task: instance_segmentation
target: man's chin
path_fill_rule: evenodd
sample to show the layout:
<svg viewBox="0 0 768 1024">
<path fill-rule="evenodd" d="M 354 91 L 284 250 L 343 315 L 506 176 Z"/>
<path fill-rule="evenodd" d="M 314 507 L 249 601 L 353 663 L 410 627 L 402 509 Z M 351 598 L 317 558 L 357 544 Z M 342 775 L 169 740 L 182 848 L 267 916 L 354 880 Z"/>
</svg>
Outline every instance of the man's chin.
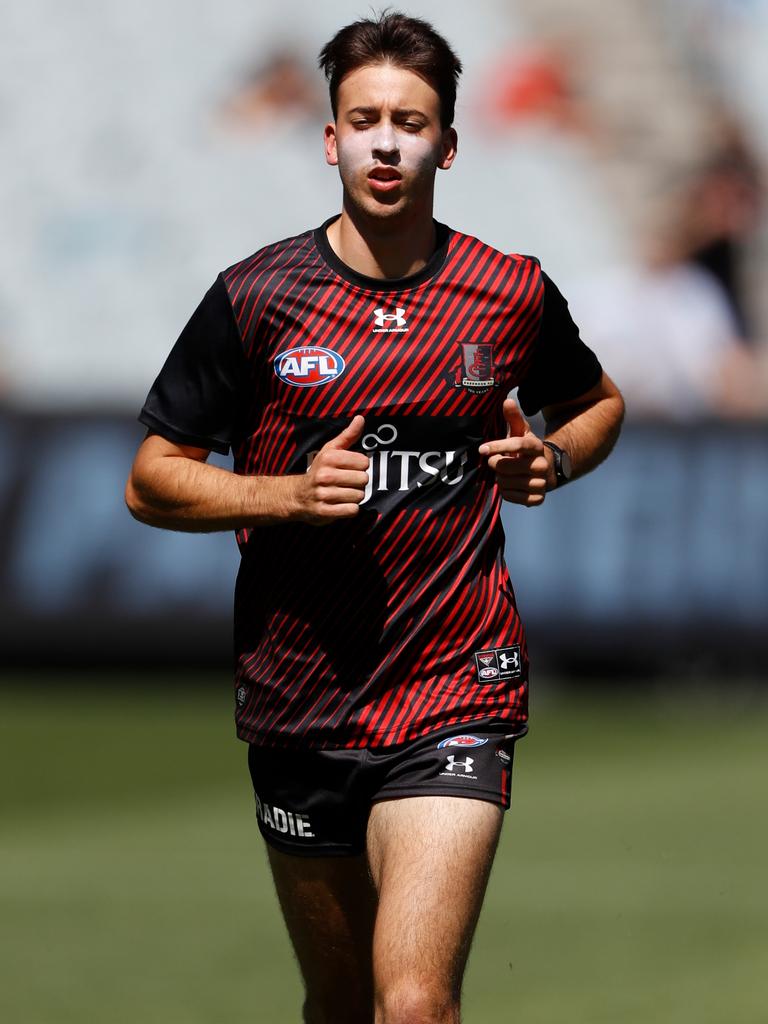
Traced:
<svg viewBox="0 0 768 1024">
<path fill-rule="evenodd" d="M 390 193 L 385 193 L 366 196 L 364 202 L 364 208 L 375 216 L 378 214 L 385 216 L 391 215 L 391 213 L 400 211 L 408 206 L 408 202 L 407 198 L 401 195 Z"/>
<path fill-rule="evenodd" d="M 364 216 L 374 221 L 390 221 L 406 215 L 411 206 L 406 197 L 400 196 L 385 195 L 383 196 L 366 196 L 362 197 L 356 196 L 351 196 L 351 205 Z"/>
</svg>

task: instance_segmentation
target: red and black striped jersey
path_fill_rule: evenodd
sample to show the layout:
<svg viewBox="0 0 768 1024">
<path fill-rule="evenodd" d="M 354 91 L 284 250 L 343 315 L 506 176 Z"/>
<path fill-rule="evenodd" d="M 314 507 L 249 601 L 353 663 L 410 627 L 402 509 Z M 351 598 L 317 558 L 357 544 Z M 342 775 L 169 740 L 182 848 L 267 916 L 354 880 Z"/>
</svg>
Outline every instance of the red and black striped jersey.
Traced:
<svg viewBox="0 0 768 1024">
<path fill-rule="evenodd" d="M 527 654 L 524 634 L 504 560 L 499 491 L 477 447 L 484 441 L 506 435 L 501 402 L 514 387 L 525 412 L 577 397 L 599 381 L 600 363 L 580 339 L 562 296 L 532 257 L 504 254 L 470 236 L 437 225 L 438 248 L 419 273 L 397 280 L 368 279 L 341 263 L 327 242 L 326 225 L 267 247 L 221 273 L 176 343 L 139 417 L 153 431 L 177 442 L 234 454 L 235 473 L 258 475 L 303 474 L 317 451 L 360 412 L 366 421 L 359 448 L 370 456 L 369 482 L 359 516 L 321 527 L 291 522 L 238 531 L 241 560 L 235 595 L 236 715 L 239 737 L 272 746 L 383 747 L 411 740 L 438 728 L 495 717 L 521 732 L 527 720 Z"/>
</svg>

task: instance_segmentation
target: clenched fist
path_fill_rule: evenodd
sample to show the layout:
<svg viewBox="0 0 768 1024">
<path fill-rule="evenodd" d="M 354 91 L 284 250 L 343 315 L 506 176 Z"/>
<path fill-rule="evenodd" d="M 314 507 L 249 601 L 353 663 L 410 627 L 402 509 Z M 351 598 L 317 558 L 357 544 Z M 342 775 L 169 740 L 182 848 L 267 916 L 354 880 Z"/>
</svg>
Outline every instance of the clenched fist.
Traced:
<svg viewBox="0 0 768 1024">
<path fill-rule="evenodd" d="M 505 399 L 503 406 L 503 412 L 507 427 L 507 438 L 484 443 L 479 449 L 480 455 L 489 456 L 488 464 L 495 474 L 503 499 L 529 507 L 541 505 L 545 498 L 550 470 L 550 461 L 547 455 L 548 450 L 543 443 L 533 432 L 513 399 Z"/>
<path fill-rule="evenodd" d="M 327 442 L 317 454 L 305 475 L 297 478 L 297 499 L 299 506 L 299 519 L 317 525 L 324 525 L 338 519 L 354 517 L 358 514 L 368 480 L 369 459 L 366 454 L 349 450 L 362 436 L 365 424 L 364 416 L 356 415 L 349 424 L 339 435 Z"/>
</svg>

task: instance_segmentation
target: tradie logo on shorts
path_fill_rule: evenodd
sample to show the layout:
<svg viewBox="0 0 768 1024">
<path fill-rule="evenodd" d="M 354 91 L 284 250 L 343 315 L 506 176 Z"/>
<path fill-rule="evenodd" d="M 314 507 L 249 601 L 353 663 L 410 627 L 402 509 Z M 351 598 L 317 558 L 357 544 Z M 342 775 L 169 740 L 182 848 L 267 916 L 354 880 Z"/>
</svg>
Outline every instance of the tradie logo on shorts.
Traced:
<svg viewBox="0 0 768 1024">
<path fill-rule="evenodd" d="M 407 322 L 405 316 L 405 308 L 396 306 L 394 312 L 388 312 L 383 306 L 374 310 L 375 324 L 373 329 L 373 333 L 403 333 L 408 331 Z"/>
<path fill-rule="evenodd" d="M 257 793 L 255 793 L 257 816 L 265 826 L 277 832 L 301 838 L 315 838 L 309 816 L 296 812 L 287 811 L 281 808 L 262 801 Z"/>
</svg>

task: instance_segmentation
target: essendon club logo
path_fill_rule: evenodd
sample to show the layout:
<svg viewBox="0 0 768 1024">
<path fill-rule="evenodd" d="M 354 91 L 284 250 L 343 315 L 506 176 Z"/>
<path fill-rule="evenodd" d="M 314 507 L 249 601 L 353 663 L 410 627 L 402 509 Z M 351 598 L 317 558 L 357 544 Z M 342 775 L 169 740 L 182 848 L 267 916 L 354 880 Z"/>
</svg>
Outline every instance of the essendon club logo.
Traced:
<svg viewBox="0 0 768 1024">
<path fill-rule="evenodd" d="M 344 359 L 337 353 L 328 349 L 317 347 L 300 347 L 281 352 L 274 359 L 274 372 L 283 382 L 295 387 L 314 387 L 328 383 L 340 377 L 345 368 Z"/>
<path fill-rule="evenodd" d="M 489 343 L 460 343 L 462 356 L 460 369 L 454 386 L 463 388 L 473 393 L 483 393 L 495 387 L 496 383 L 493 374 L 493 345 Z"/>
</svg>

